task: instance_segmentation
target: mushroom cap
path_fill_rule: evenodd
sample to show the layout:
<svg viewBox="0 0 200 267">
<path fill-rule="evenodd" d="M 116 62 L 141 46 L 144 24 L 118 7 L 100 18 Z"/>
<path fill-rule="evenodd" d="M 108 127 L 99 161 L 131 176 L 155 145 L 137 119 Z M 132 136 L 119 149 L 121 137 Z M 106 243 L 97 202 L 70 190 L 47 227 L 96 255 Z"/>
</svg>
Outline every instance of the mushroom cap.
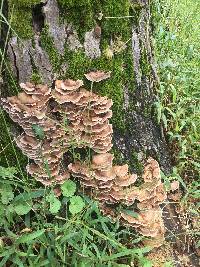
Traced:
<svg viewBox="0 0 200 267">
<path fill-rule="evenodd" d="M 20 146 L 27 146 L 32 149 L 37 149 L 41 146 L 41 142 L 39 141 L 35 138 L 31 136 L 27 135 L 24 132 L 23 134 L 19 136 L 15 139 L 17 141 L 15 142 L 22 145 Z"/>
<path fill-rule="evenodd" d="M 32 95 L 33 97 L 38 95 L 43 96 L 45 96 L 50 95 L 51 91 L 51 89 L 46 85 L 38 84 L 38 85 L 28 82 L 24 83 L 20 83 L 20 86 L 26 94 Z"/>
<path fill-rule="evenodd" d="M 177 188 L 178 190 L 180 185 L 179 181 L 174 181 L 170 183 L 170 191 L 172 191 L 172 192 L 177 190 Z"/>
<path fill-rule="evenodd" d="M 35 85 L 33 83 L 27 82 L 25 83 L 20 83 L 20 87 L 26 92 L 28 93 L 32 93 L 35 89 Z"/>
<path fill-rule="evenodd" d="M 135 174 L 130 174 L 132 175 L 127 175 L 123 177 L 118 178 L 118 176 L 115 180 L 115 184 L 118 186 L 122 187 L 126 187 L 131 185 L 135 183 L 137 179 L 137 175 Z"/>
<path fill-rule="evenodd" d="M 153 182 L 157 180 L 161 180 L 160 170 L 159 165 L 157 161 L 150 157 L 151 158 L 148 158 L 146 166 L 145 166 L 142 178 L 143 178 L 144 182 Z"/>
<path fill-rule="evenodd" d="M 94 82 L 99 82 L 108 78 L 110 78 L 111 72 L 98 71 L 95 71 L 85 74 L 85 76 L 89 81 Z"/>
<path fill-rule="evenodd" d="M 64 91 L 73 91 L 79 89 L 82 85 L 83 87 L 83 81 L 81 80 L 76 80 L 68 79 L 66 80 L 56 80 L 55 85 L 57 91 L 61 93 Z M 63 90 L 58 90 L 61 89 Z"/>
<path fill-rule="evenodd" d="M 74 163 L 70 163 L 68 166 L 69 171 L 74 175 L 76 175 L 74 176 L 80 175 L 80 177 L 84 176 L 84 178 L 86 178 L 90 179 L 92 174 L 93 174 L 93 171 L 89 169 L 89 167 L 84 164 L 80 164 L 82 163 L 77 161 Z"/>
<path fill-rule="evenodd" d="M 109 192 L 109 196 L 111 196 L 114 201 L 112 202 L 114 203 L 118 202 L 124 199 L 125 197 L 125 193 L 126 195 L 125 191 L 116 191 L 111 189 L 110 194 Z"/>
<path fill-rule="evenodd" d="M 111 167 L 110 169 L 106 170 L 95 170 L 94 173 L 94 178 L 101 181 L 106 182 L 114 179 L 116 176 Z"/>
<path fill-rule="evenodd" d="M 36 178 L 38 178 L 46 180 L 50 179 L 49 175 L 47 170 L 45 170 L 42 164 L 40 165 L 33 163 L 32 163 L 28 165 L 27 166 L 26 168 L 28 173 Z M 59 174 L 60 168 L 59 164 L 55 164 L 53 163 L 48 165 L 49 169 L 51 178 L 52 178 Z"/>
<path fill-rule="evenodd" d="M 112 166 L 112 162 L 114 157 L 112 154 L 108 153 L 103 153 L 105 154 L 97 154 L 92 157 L 92 160 L 93 168 L 97 167 L 98 169 L 98 167 L 103 168 L 110 166 Z"/>
<path fill-rule="evenodd" d="M 116 176 L 122 178 L 120 177 L 125 177 L 128 173 L 128 164 L 124 164 L 126 165 L 118 166 L 113 166 L 114 171 L 116 175 Z"/>
</svg>

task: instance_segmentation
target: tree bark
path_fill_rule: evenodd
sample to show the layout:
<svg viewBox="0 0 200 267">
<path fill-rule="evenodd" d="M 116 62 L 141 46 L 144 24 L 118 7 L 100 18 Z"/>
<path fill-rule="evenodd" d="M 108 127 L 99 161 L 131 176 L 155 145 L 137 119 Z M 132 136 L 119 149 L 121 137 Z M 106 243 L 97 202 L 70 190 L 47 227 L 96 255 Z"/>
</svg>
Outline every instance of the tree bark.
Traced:
<svg viewBox="0 0 200 267">
<path fill-rule="evenodd" d="M 130 33 L 130 37 L 129 44 L 132 43 L 125 51 L 131 52 L 131 57 L 130 61 L 133 65 L 132 68 L 126 67 L 124 71 L 133 71 L 134 80 L 131 85 L 122 84 L 123 101 L 122 99 L 124 116 L 123 117 L 123 124 L 124 131 L 119 131 L 118 127 L 114 125 L 115 129 L 114 136 L 114 142 L 125 160 L 130 160 L 132 151 L 138 152 L 145 157 L 149 155 L 157 159 L 165 173 L 169 173 L 171 169 L 170 155 L 163 135 L 161 126 L 157 125 L 153 116 L 153 106 L 155 98 L 155 90 L 158 79 L 151 46 L 150 11 L 150 7 L 148 1 L 137 0 L 139 1 L 132 1 L 132 8 L 130 5 L 130 10 L 134 11 L 133 17 L 138 17 L 130 22 L 127 28 Z M 117 33 L 104 36 L 103 32 L 105 25 L 101 28 L 98 24 L 102 22 L 96 18 L 95 27 L 84 33 L 84 41 L 80 42 L 79 38 L 74 26 L 68 21 L 61 22 L 60 14 L 64 10 L 60 10 L 56 0 L 47 0 L 40 3 L 33 7 L 32 26 L 33 34 L 30 39 L 22 39 L 16 36 L 12 33 L 7 45 L 7 53 L 12 71 L 18 83 L 31 81 L 34 72 L 36 71 L 42 82 L 51 85 L 55 79 L 60 77 L 62 73 L 66 71 L 71 62 L 63 62 L 59 68 L 55 68 L 51 58 L 52 57 L 41 43 L 45 25 L 45 34 L 52 42 L 59 61 L 63 54 L 66 46 L 70 53 L 75 53 L 79 50 L 83 51 L 88 58 L 95 60 L 101 57 L 103 53 L 101 43 L 105 41 L 110 45 L 117 38 L 121 38 L 122 32 Z M 131 20 L 128 18 L 103 18 L 102 19 L 112 22 L 118 20 Z M 99 29 L 100 35 L 95 34 Z M 100 14 L 93 14 L 95 18 Z M 115 55 L 111 60 L 115 61 Z M 113 71 L 112 76 L 116 75 Z M 106 17 L 107 13 L 102 15 Z M 126 39 L 121 41 L 125 43 Z M 148 68 L 148 71 L 143 69 Z"/>
</svg>

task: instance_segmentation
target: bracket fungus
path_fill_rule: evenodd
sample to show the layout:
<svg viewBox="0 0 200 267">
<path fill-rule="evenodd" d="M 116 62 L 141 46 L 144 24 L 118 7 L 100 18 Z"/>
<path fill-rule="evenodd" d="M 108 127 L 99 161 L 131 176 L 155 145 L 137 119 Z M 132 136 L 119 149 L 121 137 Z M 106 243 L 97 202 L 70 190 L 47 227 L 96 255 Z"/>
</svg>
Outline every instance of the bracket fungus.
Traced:
<svg viewBox="0 0 200 267">
<path fill-rule="evenodd" d="M 73 142 L 78 148 L 88 147 L 97 153 L 101 152 L 104 153 L 110 150 L 112 146 L 112 125 L 108 122 L 112 115 L 111 107 L 113 102 L 106 97 L 102 97 L 94 93 L 83 88 L 83 80 L 56 80 L 54 89 L 50 88 L 46 85 L 37 85 L 29 82 L 20 84 L 22 91 L 18 95 L 1 99 L 2 106 L 14 122 L 18 123 L 23 128 L 23 134 L 15 138 L 16 144 L 31 161 L 27 168 L 28 173 L 35 177 L 39 181 L 45 185 L 49 185 L 64 182 L 64 180 L 69 178 L 69 172 L 67 168 L 63 166 L 62 162 L 64 153 L 70 148 Z M 101 75 L 101 80 L 109 77 L 110 73 L 101 72 L 95 72 Z M 43 132 L 42 137 L 37 135 L 33 126 Z"/>
<path fill-rule="evenodd" d="M 125 225 L 128 225 L 137 228 L 138 232 L 147 237 L 151 237 L 151 240 L 145 240 L 145 244 L 155 247 L 162 245 L 164 238 L 165 228 L 162 219 L 162 211 L 159 205 L 165 201 L 167 197 L 163 185 L 161 181 L 160 170 L 158 163 L 154 159 L 150 158 L 147 161 L 142 178 L 144 182 L 141 186 L 136 186 L 134 185 L 137 179 L 137 175 L 128 173 L 128 165 L 126 164 L 122 166 L 112 166 L 113 155 L 109 153 L 94 155 L 91 164 L 78 162 L 70 163 L 68 167 L 73 176 L 78 177 L 82 186 L 92 188 L 94 192 L 93 194 L 96 199 L 100 201 L 100 206 L 104 214 L 108 215 L 113 218 L 117 217 L 123 221 Z M 133 205 L 136 201 L 138 217 L 134 217 L 122 211 L 117 215 L 115 211 L 115 204 L 120 203 L 129 206 Z M 112 209 L 110 205 L 114 205 Z"/>
<path fill-rule="evenodd" d="M 162 212 L 159 205 L 164 202 L 167 197 L 161 180 L 159 164 L 153 159 L 149 158 L 144 168 L 144 172 L 142 177 L 143 181 L 142 185 L 136 186 L 135 184 L 138 179 L 137 174 L 130 174 L 128 168 L 127 164 L 121 166 L 113 165 L 114 156 L 109 152 L 112 147 L 112 124 L 108 122 L 112 115 L 112 100 L 98 95 L 84 88 L 82 80 L 73 80 L 69 79 L 64 81 L 60 80 L 55 80 L 55 88 L 49 88 L 45 85 L 38 85 L 30 83 L 24 83 L 20 84 L 23 91 L 16 96 L 1 99 L 2 106 L 14 122 L 18 123 L 22 127 L 23 133 L 15 139 L 17 145 L 30 160 L 30 162 L 27 167 L 27 172 L 46 186 L 59 184 L 70 178 L 70 175 L 78 178 L 82 187 L 90 189 L 88 192 L 93 192 L 93 196 L 99 201 L 102 212 L 113 219 L 118 218 L 125 224 L 135 228 L 143 235 L 152 239 L 144 241 L 154 247 L 161 245 L 164 239 L 164 227 L 162 219 Z M 92 159 L 88 162 L 84 161 L 76 161 L 66 164 L 63 157 L 73 144 L 77 148 L 89 148 Z M 110 77 L 110 72 L 97 71 L 85 74 L 86 78 L 92 82 L 99 82 Z M 117 213 L 116 208 L 117 203 L 130 208 L 135 207 L 139 216 L 133 217 L 122 210 Z"/>
<path fill-rule="evenodd" d="M 111 72 L 108 72 L 106 73 L 102 71 L 94 71 L 96 72 L 91 72 L 87 74 L 85 74 L 85 76 L 89 81 L 94 82 L 99 82 L 105 79 L 110 78 Z"/>
</svg>

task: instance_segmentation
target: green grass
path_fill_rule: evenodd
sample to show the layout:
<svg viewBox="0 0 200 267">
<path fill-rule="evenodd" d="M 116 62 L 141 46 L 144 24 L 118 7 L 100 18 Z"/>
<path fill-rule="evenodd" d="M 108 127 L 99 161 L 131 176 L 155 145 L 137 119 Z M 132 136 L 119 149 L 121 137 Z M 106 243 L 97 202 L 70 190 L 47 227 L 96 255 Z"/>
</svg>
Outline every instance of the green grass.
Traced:
<svg viewBox="0 0 200 267">
<path fill-rule="evenodd" d="M 200 27 L 199 29 L 200 13 L 196 11 L 200 10 L 200 2 L 193 0 L 168 0 L 164 1 L 155 1 L 154 9 L 158 16 L 155 19 L 156 26 L 154 34 L 154 46 L 156 50 L 156 57 L 158 65 L 158 69 L 160 78 L 160 86 L 158 92 L 159 98 L 156 104 L 158 122 L 162 122 L 171 150 L 173 159 L 173 163 L 183 182 L 187 185 L 185 189 L 190 185 L 192 181 L 199 181 L 200 173 L 200 117 L 200 78 L 199 74 L 200 64 Z"/>
<path fill-rule="evenodd" d="M 5 168 L 0 167 L 0 231 L 1 235 L 0 242 L 0 266 L 4 266 L 5 262 L 11 266 L 92 266 L 96 267 L 107 266 L 121 266 L 119 263 L 125 263 L 122 266 L 128 266 L 132 261 L 141 262 L 148 261 L 143 257 L 143 253 L 150 250 L 146 248 L 137 248 L 137 243 L 142 239 L 127 228 L 121 227 L 118 221 L 114 223 L 107 217 L 103 217 L 100 212 L 98 207 L 98 203 L 93 201 L 77 192 L 75 183 L 69 181 L 62 185 L 62 196 L 56 197 L 52 189 L 42 188 L 33 181 L 29 180 L 29 184 L 24 180 L 18 178 L 18 171 L 15 167 Z M 75 208 L 73 198 L 79 198 Z M 126 240 L 133 244 L 127 247 Z M 80 196 L 72 196 L 75 194 Z"/>
<path fill-rule="evenodd" d="M 198 11 L 200 8 L 200 2 L 193 0 L 161 0 L 155 2 L 153 6 L 154 14 L 158 14 L 154 18 L 154 24 L 156 27 L 154 30 L 154 45 L 160 80 L 160 84 L 158 90 L 158 100 L 155 104 L 158 122 L 162 123 L 164 132 L 168 142 L 172 157 L 173 169 L 173 173 L 164 178 L 166 184 L 171 180 L 178 180 L 183 193 L 180 203 L 187 217 L 192 221 L 198 221 L 200 202 L 200 141 L 200 78 L 199 74 L 200 66 L 200 27 L 199 29 L 200 14 Z M 195 229 L 191 229 L 190 237 L 193 241 L 196 247 L 199 247 L 198 238 L 199 229 L 197 225 Z"/>
</svg>

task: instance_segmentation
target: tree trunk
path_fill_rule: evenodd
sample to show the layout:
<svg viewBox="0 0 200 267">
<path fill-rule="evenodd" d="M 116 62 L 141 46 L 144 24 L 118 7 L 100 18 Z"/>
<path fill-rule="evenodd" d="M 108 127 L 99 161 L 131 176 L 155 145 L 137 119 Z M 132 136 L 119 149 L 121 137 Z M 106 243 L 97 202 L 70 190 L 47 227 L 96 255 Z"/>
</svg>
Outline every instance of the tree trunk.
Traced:
<svg viewBox="0 0 200 267">
<path fill-rule="evenodd" d="M 17 83 L 31 81 L 42 82 L 51 85 L 57 78 L 82 78 L 84 73 L 92 69 L 100 69 L 112 71 L 112 78 L 105 87 L 99 89 L 99 93 L 110 97 L 114 100 L 113 113 L 114 140 L 119 156 L 123 160 L 133 160 L 132 167 L 137 169 L 135 162 L 139 165 L 141 160 L 149 155 L 158 160 L 164 172 L 169 173 L 171 168 L 170 157 L 161 127 L 157 125 L 153 116 L 153 105 L 155 98 L 155 90 L 158 80 L 151 46 L 150 9 L 149 2 L 144 0 L 132 1 L 117 1 L 112 0 L 106 1 L 97 1 L 78 3 L 81 1 L 59 1 L 60 7 L 56 0 L 40 1 L 36 0 L 27 7 L 21 0 L 18 7 L 16 3 L 13 12 L 13 27 L 16 32 L 12 32 L 7 45 L 7 53 L 12 72 Z M 31 14 L 31 19 L 24 22 L 29 24 L 26 29 L 21 29 L 24 25 L 15 23 L 22 18 L 15 18 L 18 14 L 15 9 L 23 16 L 26 12 Z M 8 13 L 11 13 L 13 1 L 8 0 Z M 5 78 L 6 88 L 10 87 Z M 14 94 L 6 89 L 6 94 Z"/>
<path fill-rule="evenodd" d="M 169 174 L 172 168 L 170 156 L 161 126 L 157 124 L 154 112 L 154 103 L 156 99 L 156 88 L 159 82 L 155 66 L 151 40 L 152 36 L 150 6 L 149 0 L 107 0 L 101 1 L 81 0 L 77 1 L 65 0 L 42 0 L 22 1 L 6 0 L 3 8 L 4 16 L 10 19 L 12 30 L 8 26 L 1 29 L 3 39 L 2 48 L 6 45 L 7 57 L 4 65 L 2 95 L 13 95 L 17 83 L 30 81 L 46 83 L 51 86 L 56 79 L 82 79 L 84 74 L 92 70 L 103 70 L 112 72 L 111 79 L 102 84 L 97 86 L 97 93 L 113 98 L 113 116 L 112 120 L 114 131 L 114 147 L 113 151 L 118 163 L 128 162 L 133 171 L 140 172 L 146 157 L 151 156 L 157 160 L 165 174 Z M 1 141 L 3 148 L 7 145 L 9 135 L 5 134 Z M 177 222 L 172 221 L 166 225 L 171 232 Z M 9 161 L 14 161 L 9 148 L 5 152 Z M 172 208 L 169 204 L 165 210 L 169 213 Z M 6 33 L 10 31 L 8 42 L 6 42 Z M 1 159 L 1 164 L 5 164 L 5 157 Z M 3 123 L 1 119 L 1 128 Z"/>
</svg>

